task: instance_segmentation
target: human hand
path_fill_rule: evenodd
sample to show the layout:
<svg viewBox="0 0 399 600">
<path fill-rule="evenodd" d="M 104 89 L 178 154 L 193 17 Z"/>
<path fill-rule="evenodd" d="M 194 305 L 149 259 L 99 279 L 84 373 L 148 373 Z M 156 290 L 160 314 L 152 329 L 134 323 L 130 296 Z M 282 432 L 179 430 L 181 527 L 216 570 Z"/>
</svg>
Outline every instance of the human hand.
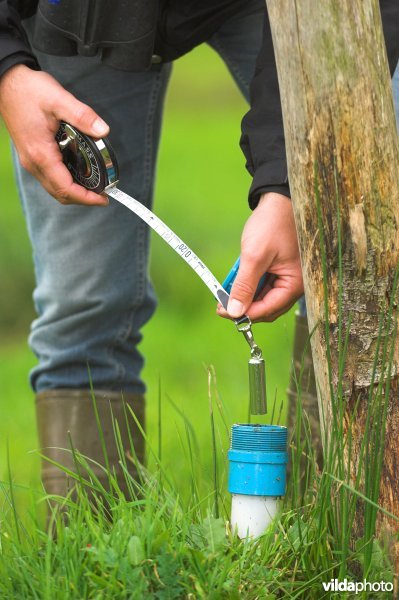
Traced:
<svg viewBox="0 0 399 600">
<path fill-rule="evenodd" d="M 274 320 L 290 309 L 303 293 L 303 283 L 298 243 L 291 200 L 283 195 L 275 193 L 267 193 L 262 195 L 260 202 L 247 221 L 242 234 L 240 264 L 239 271 L 232 287 L 227 311 L 219 304 L 216 312 L 222 317 L 232 319 L 247 314 L 253 322 L 265 321 L 269 322 Z M 265 287 L 262 298 L 255 301 L 253 299 L 260 279 L 265 272 L 275 275 L 274 281 Z"/>
<path fill-rule="evenodd" d="M 62 204 L 108 205 L 108 201 L 106 197 L 90 191 L 74 182 L 70 173 L 62 161 L 62 156 L 55 138 L 61 120 L 66 121 L 84 133 L 98 138 L 108 134 L 110 128 L 90 107 L 79 101 L 47 73 L 33 70 L 24 65 L 20 64 L 9 69 L 0 79 L 0 111 L 17 151 L 22 166 L 38 179 L 47 192 Z"/>
</svg>

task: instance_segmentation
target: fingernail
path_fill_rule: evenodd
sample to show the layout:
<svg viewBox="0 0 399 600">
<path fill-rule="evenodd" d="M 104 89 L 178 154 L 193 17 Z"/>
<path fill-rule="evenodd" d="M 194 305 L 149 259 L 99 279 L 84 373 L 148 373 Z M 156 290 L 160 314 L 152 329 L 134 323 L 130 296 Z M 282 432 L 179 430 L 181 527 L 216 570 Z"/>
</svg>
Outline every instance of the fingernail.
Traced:
<svg viewBox="0 0 399 600">
<path fill-rule="evenodd" d="M 94 132 L 100 135 L 106 135 L 108 131 L 108 126 L 102 119 L 98 118 L 97 118 L 92 125 Z"/>
<path fill-rule="evenodd" d="M 228 313 L 233 317 L 239 317 L 243 315 L 244 313 L 244 305 L 239 301 L 233 298 L 229 300 L 227 308 Z"/>
</svg>

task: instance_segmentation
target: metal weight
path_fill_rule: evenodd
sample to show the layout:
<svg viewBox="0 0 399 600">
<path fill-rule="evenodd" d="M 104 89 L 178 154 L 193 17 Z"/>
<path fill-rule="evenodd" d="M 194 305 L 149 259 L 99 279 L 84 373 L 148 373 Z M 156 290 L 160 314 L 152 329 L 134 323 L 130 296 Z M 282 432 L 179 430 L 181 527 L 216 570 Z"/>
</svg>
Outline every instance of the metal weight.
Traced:
<svg viewBox="0 0 399 600">
<path fill-rule="evenodd" d="M 267 413 L 266 383 L 265 364 L 264 359 L 260 356 L 252 356 L 248 363 L 249 381 L 250 403 L 250 413 L 253 415 L 262 415 Z"/>
</svg>

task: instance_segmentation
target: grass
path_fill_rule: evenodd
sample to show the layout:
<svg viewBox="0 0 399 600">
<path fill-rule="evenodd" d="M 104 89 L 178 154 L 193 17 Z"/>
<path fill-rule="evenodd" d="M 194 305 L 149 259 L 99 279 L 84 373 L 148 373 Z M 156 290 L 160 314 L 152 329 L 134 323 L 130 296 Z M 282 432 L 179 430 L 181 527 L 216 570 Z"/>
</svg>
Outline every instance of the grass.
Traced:
<svg viewBox="0 0 399 600">
<path fill-rule="evenodd" d="M 355 550 L 347 544 L 354 514 L 343 531 L 342 517 L 351 511 L 339 510 L 346 499 L 350 508 L 359 496 L 355 490 L 329 473 L 334 471 L 336 445 L 327 453 L 325 469 L 321 472 L 316 468 L 307 419 L 297 403 L 297 427 L 299 435 L 291 446 L 293 475 L 278 517 L 261 538 L 255 541 L 238 539 L 228 526 L 229 505 L 226 489 L 226 465 L 224 460 L 218 479 L 208 483 L 207 491 L 199 491 L 205 476 L 198 467 L 199 458 L 195 429 L 183 415 L 176 416 L 184 425 L 187 435 L 182 437 L 180 452 L 187 462 L 190 480 L 185 483 L 192 492 L 183 496 L 162 460 L 157 459 L 159 445 L 146 440 L 155 462 L 151 471 L 142 469 L 138 482 L 129 477 L 127 459 L 121 450 L 120 455 L 132 496 L 126 501 L 112 475 L 108 473 L 113 490 L 112 495 L 104 489 L 85 458 L 74 452 L 76 471 L 77 498 L 52 498 L 65 508 L 61 514 L 54 508 L 48 531 L 42 529 L 40 506 L 49 500 L 41 493 L 32 491 L 29 513 L 20 517 L 13 499 L 18 490 L 14 484 L 3 482 L 3 520 L 0 538 L 0 595 L 6 598 L 70 599 L 91 598 L 144 598 L 175 599 L 184 598 L 315 599 L 341 597 L 323 593 L 322 583 L 336 577 L 354 579 L 353 565 L 361 565 L 369 581 L 392 581 L 391 569 L 384 550 L 372 539 L 371 561 L 365 566 L 367 544 L 363 539 Z M 223 454 L 228 443 L 226 428 L 216 427 L 214 458 Z M 211 377 L 210 402 L 221 419 L 225 421 L 223 404 L 215 402 L 216 389 Z M 160 421 L 159 438 L 165 433 Z M 363 495 L 366 506 L 371 502 Z"/>
</svg>

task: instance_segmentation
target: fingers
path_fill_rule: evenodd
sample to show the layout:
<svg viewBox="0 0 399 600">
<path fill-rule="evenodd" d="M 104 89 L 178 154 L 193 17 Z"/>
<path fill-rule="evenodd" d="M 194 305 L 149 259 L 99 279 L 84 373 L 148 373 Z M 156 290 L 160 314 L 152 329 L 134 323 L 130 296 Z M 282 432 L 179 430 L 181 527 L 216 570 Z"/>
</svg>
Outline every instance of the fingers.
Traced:
<svg viewBox="0 0 399 600">
<path fill-rule="evenodd" d="M 99 138 L 109 134 L 109 126 L 97 114 L 94 110 L 87 105 L 79 101 L 71 94 L 63 89 L 61 96 L 53 106 L 53 116 L 59 121 L 65 121 L 75 127 L 82 132 L 95 138 Z"/>
<path fill-rule="evenodd" d="M 245 314 L 252 303 L 260 279 L 266 269 L 248 258 L 242 253 L 239 270 L 231 290 L 227 311 L 231 318 L 238 318 Z"/>
<path fill-rule="evenodd" d="M 79 204 L 105 206 L 109 203 L 108 198 L 90 191 L 73 181 L 72 177 L 62 162 L 60 152 L 57 145 L 56 149 L 59 159 L 56 164 L 47 165 L 39 169 L 41 176 L 38 177 L 45 189 L 59 201 L 63 204 Z M 109 131 L 109 127 L 97 114 L 94 110 L 85 104 L 79 101 L 71 94 L 63 89 L 60 101 L 54 104 L 53 114 L 57 121 L 65 121 L 75 127 L 80 131 L 95 138 L 99 138 L 108 135 Z"/>
<path fill-rule="evenodd" d="M 90 191 L 74 182 L 71 174 L 62 161 L 56 142 L 54 141 L 55 146 L 47 159 L 36 160 L 31 172 L 35 176 L 50 195 L 51 195 L 62 204 L 82 204 L 90 206 L 105 206 L 109 203 L 108 198 Z"/>
<path fill-rule="evenodd" d="M 3 119 L 13 140 L 23 167 L 39 180 L 48 193 L 64 204 L 106 205 L 108 201 L 105 197 L 94 193 L 73 182 L 72 176 L 62 161 L 62 156 L 55 138 L 60 121 L 66 121 L 84 133 L 96 138 L 107 135 L 110 128 L 97 114 L 93 109 L 78 100 L 66 90 L 50 75 L 41 71 L 35 71 L 23 65 L 15 65 L 0 80 L 0 107 Z M 27 98 L 29 102 L 29 110 L 26 109 Z"/>
<path fill-rule="evenodd" d="M 96 194 L 73 182 L 72 177 L 60 159 L 57 163 L 52 165 L 46 164 L 40 170 L 41 176 L 39 179 L 46 190 L 58 200 L 61 204 L 80 204 L 105 206 L 109 202 L 107 197 Z M 108 135 L 109 131 L 109 126 L 99 117 L 95 111 L 85 104 L 79 101 L 71 94 L 63 89 L 62 94 L 62 101 L 56 104 L 53 113 L 57 121 L 65 121 L 75 127 L 80 131 L 95 138 L 99 138 Z M 57 149 L 60 158 L 61 158 L 59 149 Z"/>
<path fill-rule="evenodd" d="M 303 294 L 303 284 L 301 276 L 292 278 L 276 279 L 275 284 L 265 295 L 262 299 L 252 302 L 245 312 L 253 322 L 272 322 L 290 309 Z M 220 317 L 231 319 L 232 317 L 231 313 L 227 311 L 219 304 L 217 308 L 217 313 Z"/>
<path fill-rule="evenodd" d="M 291 297 L 283 297 L 283 295 L 278 296 L 273 294 L 273 305 L 269 308 L 265 307 L 264 300 L 253 302 L 249 309 L 245 312 L 252 322 L 272 322 L 285 313 L 293 306 L 299 297 L 294 299 Z M 217 313 L 220 317 L 228 319 L 232 318 L 228 312 L 219 304 L 217 308 Z M 276 290 L 272 290 L 268 295 L 272 294 Z"/>
<path fill-rule="evenodd" d="M 301 292 L 295 292 L 291 289 L 274 287 L 260 302 L 254 302 L 248 311 L 249 318 L 254 322 L 272 322 L 291 308 L 303 293 Z"/>
</svg>

